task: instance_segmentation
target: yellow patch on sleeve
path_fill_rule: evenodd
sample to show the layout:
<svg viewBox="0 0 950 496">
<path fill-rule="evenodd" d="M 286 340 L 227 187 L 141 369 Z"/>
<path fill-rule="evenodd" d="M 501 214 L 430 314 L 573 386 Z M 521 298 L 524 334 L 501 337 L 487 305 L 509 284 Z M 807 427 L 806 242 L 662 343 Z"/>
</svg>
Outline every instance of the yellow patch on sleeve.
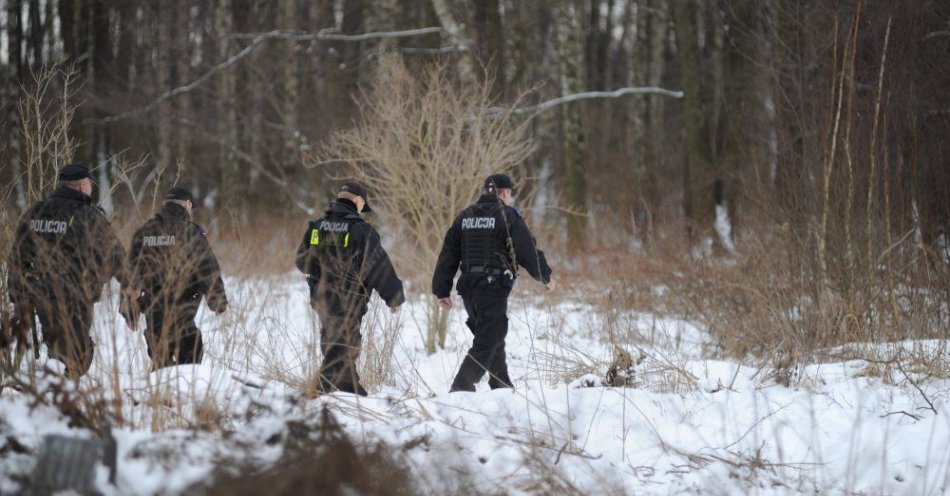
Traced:
<svg viewBox="0 0 950 496">
<path fill-rule="evenodd" d="M 311 235 L 310 242 L 310 246 L 319 245 L 320 240 L 319 239 L 319 232 L 317 229 L 313 229 Z"/>
</svg>

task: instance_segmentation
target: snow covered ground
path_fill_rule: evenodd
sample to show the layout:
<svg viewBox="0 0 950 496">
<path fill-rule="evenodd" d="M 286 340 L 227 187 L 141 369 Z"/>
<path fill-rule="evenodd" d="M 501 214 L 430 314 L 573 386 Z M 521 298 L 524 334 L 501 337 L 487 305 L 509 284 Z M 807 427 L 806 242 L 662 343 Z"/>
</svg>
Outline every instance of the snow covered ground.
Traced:
<svg viewBox="0 0 950 496">
<path fill-rule="evenodd" d="M 914 342 L 860 347 L 862 357 L 877 356 L 879 360 L 834 358 L 860 355 L 831 349 L 826 361 L 791 370 L 791 387 L 781 386 L 774 372 L 717 358 L 715 345 L 701 327 L 685 321 L 629 312 L 609 312 L 581 304 L 554 303 L 530 293 L 530 283 L 511 299 L 507 351 L 514 390 L 490 391 L 484 381 L 476 393 L 446 393 L 471 338 L 459 305 L 453 311 L 445 349 L 428 356 L 423 349 L 426 304 L 416 299 L 396 318 L 376 305 L 364 322 L 363 374 L 371 393 L 369 398 L 339 393 L 308 400 L 298 390 L 315 369 L 317 341 L 303 283 L 296 275 L 228 283 L 232 305 L 221 319 L 203 310 L 198 319 L 206 340 L 206 363 L 149 373 L 142 334 L 127 332 L 110 299 L 98 305 L 95 333 L 98 344 L 93 371 L 81 387 L 102 384 L 111 395 L 113 371 L 117 371 L 124 425 L 114 431 L 119 446 L 117 486 L 101 485 L 106 494 L 175 494 L 208 477 L 218 460 L 244 459 L 264 466 L 280 457 L 280 445 L 268 441 L 288 432 L 288 421 L 314 417 L 327 407 L 355 441 L 371 445 L 381 441 L 398 449 L 425 493 L 543 494 L 571 492 L 584 494 L 785 493 L 944 494 L 950 490 L 950 379 L 932 372 L 935 365 L 950 363 L 945 342 Z M 0 494 L 20 491 L 17 481 L 32 470 L 35 452 L 45 434 L 86 435 L 49 407 L 30 408 L 30 398 L 8 388 L 0 395 Z M 601 381 L 614 355 L 614 344 L 626 348 L 637 362 L 632 388 L 602 387 Z M 14 442 L 26 447 L 27 453 L 3 448 Z M 920 364 L 931 359 L 927 374 Z"/>
</svg>

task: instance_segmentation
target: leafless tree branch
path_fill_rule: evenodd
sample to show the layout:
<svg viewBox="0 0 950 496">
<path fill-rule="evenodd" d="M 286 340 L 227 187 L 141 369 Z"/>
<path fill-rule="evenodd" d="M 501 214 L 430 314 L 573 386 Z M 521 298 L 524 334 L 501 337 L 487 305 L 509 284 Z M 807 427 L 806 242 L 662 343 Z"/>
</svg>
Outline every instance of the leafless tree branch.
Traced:
<svg viewBox="0 0 950 496">
<path fill-rule="evenodd" d="M 922 420 L 920 419 L 923 418 L 919 416 L 914 414 L 909 413 L 905 411 L 899 411 L 895 412 L 890 412 L 880 416 L 880 418 L 885 418 L 892 415 L 905 415 L 911 418 L 916 421 Z"/>
<path fill-rule="evenodd" d="M 451 45 L 439 48 L 415 48 L 409 47 L 396 49 L 398 52 L 406 54 L 441 54 L 465 51 L 469 50 L 468 47 L 461 45 Z"/>
<path fill-rule="evenodd" d="M 162 94 L 145 106 L 99 120 L 98 123 L 109 123 L 127 119 L 150 111 L 163 102 L 171 99 L 180 94 L 192 91 L 218 73 L 231 67 L 251 53 L 258 46 L 271 39 L 279 39 L 305 41 L 361 41 L 371 39 L 409 37 L 442 32 L 442 27 L 428 27 L 410 30 L 398 31 L 373 32 L 355 35 L 347 35 L 328 30 L 322 30 L 314 34 L 301 31 L 278 30 L 262 33 L 232 35 L 236 38 L 251 38 L 250 43 L 227 59 L 216 65 L 196 79 L 185 85 L 174 88 Z"/>
<path fill-rule="evenodd" d="M 297 193 L 291 182 L 279 168 L 271 169 L 235 144 L 218 136 L 205 132 L 194 122 L 180 117 L 177 121 L 180 125 L 189 126 L 195 133 L 199 133 L 206 139 L 228 149 L 236 158 L 258 172 L 262 177 L 283 190 L 293 205 L 308 215 L 313 215 L 314 211 Z"/>
<path fill-rule="evenodd" d="M 307 41 L 341 41 L 354 42 L 375 39 L 395 38 L 412 37 L 443 32 L 441 27 L 426 27 L 416 29 L 397 31 L 383 31 L 358 34 L 344 34 L 332 29 L 324 29 L 314 33 L 304 31 L 284 30 L 277 30 L 264 33 L 238 33 L 231 35 L 232 38 L 243 39 L 256 39 L 261 36 L 288 40 Z"/>
<path fill-rule="evenodd" d="M 516 109 L 513 113 L 520 114 L 534 113 L 538 114 L 560 105 L 581 100 L 603 98 L 617 98 L 631 94 L 657 94 L 674 98 L 683 98 L 683 92 L 664 89 L 656 87 L 626 87 L 609 92 L 597 91 L 576 93 L 562 96 L 533 106 Z"/>
</svg>

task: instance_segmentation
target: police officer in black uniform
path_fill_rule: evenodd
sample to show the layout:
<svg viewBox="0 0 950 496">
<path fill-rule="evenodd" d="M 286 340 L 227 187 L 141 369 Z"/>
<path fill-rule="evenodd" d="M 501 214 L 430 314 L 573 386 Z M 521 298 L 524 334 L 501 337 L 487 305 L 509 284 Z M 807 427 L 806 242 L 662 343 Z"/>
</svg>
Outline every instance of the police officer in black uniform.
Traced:
<svg viewBox="0 0 950 496">
<path fill-rule="evenodd" d="M 125 252 L 104 212 L 91 201 L 93 186 L 87 166 L 81 163 L 66 165 L 58 173 L 58 185 L 52 194 L 29 209 L 18 224 L 10 258 L 10 299 L 18 306 L 31 304 L 39 318 L 50 356 L 65 363 L 67 376 L 77 378 L 89 371 L 94 353 L 94 344 L 90 335 L 94 305 L 99 299 L 104 285 L 113 277 L 125 283 Z M 27 317 L 32 322 L 33 315 Z"/>
<path fill-rule="evenodd" d="M 191 220 L 193 197 L 188 189 L 177 187 L 166 193 L 164 207 L 133 234 L 129 258 L 131 284 L 138 296 L 138 306 L 146 316 L 146 341 L 148 353 L 155 369 L 167 366 L 201 362 L 203 354 L 201 331 L 193 322 L 203 296 L 209 309 L 219 315 L 225 312 L 228 303 L 219 265 L 202 228 Z M 135 328 L 134 319 L 129 325 Z"/>
<path fill-rule="evenodd" d="M 505 341 L 508 327 L 507 310 L 507 299 L 518 276 L 518 266 L 525 268 L 532 278 L 544 284 L 547 291 L 553 291 L 556 286 L 543 252 L 537 249 L 535 241 L 519 211 L 506 204 L 511 202 L 513 183 L 506 174 L 493 174 L 486 179 L 482 197 L 459 214 L 446 234 L 433 278 L 433 292 L 443 308 L 450 309 L 452 305 L 450 294 L 455 273 L 461 268 L 461 275 L 457 283 L 457 290 L 462 297 L 468 317 L 466 323 L 474 335 L 474 341 L 453 382 L 450 391 L 475 391 L 475 385 L 487 371 L 491 389 L 512 387 L 506 364 Z"/>
<path fill-rule="evenodd" d="M 402 282 L 398 277 L 375 229 L 363 220 L 359 213 L 372 211 L 367 203 L 367 192 L 364 186 L 353 182 L 343 184 L 337 198 L 321 218 L 310 222 L 297 252 L 296 265 L 307 277 L 312 307 L 319 317 L 321 346 L 323 361 L 319 370 L 318 390 L 324 392 L 337 390 L 366 396 L 367 392 L 360 382 L 356 367 L 361 345 L 360 323 L 368 308 L 371 291 L 375 289 L 393 313 L 397 313 L 405 299 Z"/>
</svg>

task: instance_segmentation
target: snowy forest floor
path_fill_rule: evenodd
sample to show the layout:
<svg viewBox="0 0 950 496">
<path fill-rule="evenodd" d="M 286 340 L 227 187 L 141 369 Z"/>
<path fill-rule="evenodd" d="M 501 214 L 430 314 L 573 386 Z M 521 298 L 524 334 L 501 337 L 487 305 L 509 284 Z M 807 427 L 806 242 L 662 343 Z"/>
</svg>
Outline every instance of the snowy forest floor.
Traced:
<svg viewBox="0 0 950 496">
<path fill-rule="evenodd" d="M 93 332 L 98 346 L 92 372 L 79 383 L 82 394 L 118 408 L 120 415 L 112 415 L 118 456 L 117 482 L 110 486 L 101 470 L 98 485 L 105 494 L 182 494 L 210 485 L 222 467 L 263 469 L 279 462 L 302 424 L 312 423 L 327 410 L 360 451 L 385 446 L 411 475 L 413 491 L 425 494 L 782 494 L 794 492 L 944 494 L 950 490 L 950 360 L 946 341 L 908 341 L 879 345 L 861 344 L 824 351 L 822 360 L 778 370 L 757 366 L 755 360 L 726 360 L 702 324 L 630 311 L 605 312 L 597 307 L 536 296 L 530 281 L 517 290 L 509 304 L 508 362 L 515 389 L 491 391 L 483 380 L 475 394 L 446 392 L 471 339 L 460 304 L 452 312 L 445 348 L 428 355 L 424 349 L 427 303 L 417 297 L 394 317 L 375 299 L 363 327 L 362 374 L 370 392 L 368 399 L 340 392 L 311 399 L 301 393 L 319 361 L 317 333 L 299 275 L 227 280 L 232 303 L 226 316 L 216 317 L 203 309 L 198 318 L 207 345 L 204 363 L 149 372 L 143 334 L 128 331 L 118 314 L 115 296 L 98 304 Z M 7 387 L 0 396 L 0 494 L 24 491 L 45 434 L 89 437 L 89 430 L 69 426 L 70 419 L 33 395 Z M 628 350 L 635 361 L 625 387 L 605 387 L 604 378 L 618 347 Z M 45 366 L 45 353 L 36 365 L 28 358 L 21 370 L 24 377 Z M 943 373 L 934 374 L 933 363 L 943 363 Z"/>
</svg>

